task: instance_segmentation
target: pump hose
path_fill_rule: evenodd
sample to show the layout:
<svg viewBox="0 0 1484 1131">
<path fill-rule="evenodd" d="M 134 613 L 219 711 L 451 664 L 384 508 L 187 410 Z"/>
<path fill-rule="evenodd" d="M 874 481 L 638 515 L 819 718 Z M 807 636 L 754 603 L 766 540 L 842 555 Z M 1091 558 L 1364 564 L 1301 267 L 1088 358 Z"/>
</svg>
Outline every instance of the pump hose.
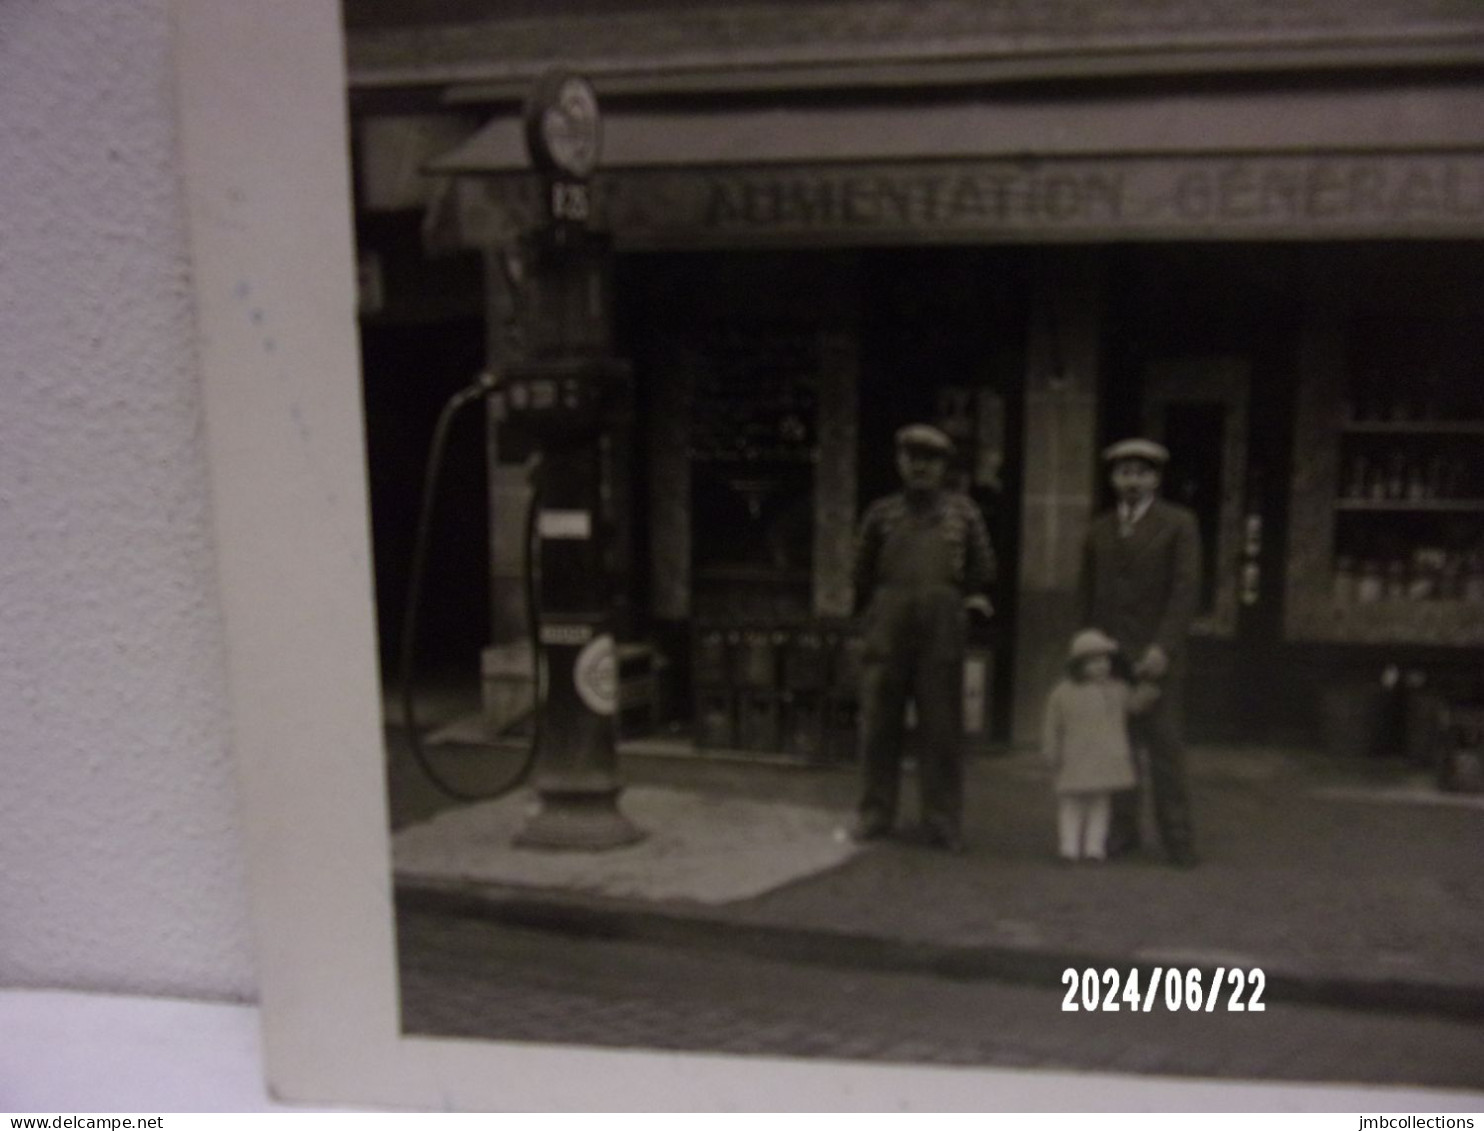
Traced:
<svg viewBox="0 0 1484 1131">
<path fill-rule="evenodd" d="M 485 375 L 453 395 L 443 407 L 435 427 L 424 476 L 421 504 L 414 542 L 400 644 L 399 671 L 401 702 L 413 760 L 430 783 L 451 799 L 468 802 L 492 800 L 507 795 L 524 783 L 534 765 L 540 738 L 540 655 L 538 632 L 537 590 L 534 580 L 534 532 L 540 492 L 540 458 L 532 466 L 532 494 L 524 528 L 524 548 L 527 616 L 532 658 L 533 724 L 530 744 L 514 774 L 492 791 L 476 794 L 453 787 L 433 767 L 422 742 L 417 720 L 415 687 L 418 615 L 443 457 L 450 428 L 459 411 L 471 403 L 480 402 L 497 387 L 494 377 Z"/>
</svg>

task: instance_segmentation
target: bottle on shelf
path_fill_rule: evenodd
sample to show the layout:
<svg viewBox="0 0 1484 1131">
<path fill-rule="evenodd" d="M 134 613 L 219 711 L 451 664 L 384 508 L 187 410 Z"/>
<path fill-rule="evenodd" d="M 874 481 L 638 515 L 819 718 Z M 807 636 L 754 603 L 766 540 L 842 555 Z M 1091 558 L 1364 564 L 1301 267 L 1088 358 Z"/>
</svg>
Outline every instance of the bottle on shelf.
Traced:
<svg viewBox="0 0 1484 1131">
<path fill-rule="evenodd" d="M 1336 558 L 1335 570 L 1333 576 L 1332 598 L 1338 604 L 1351 604 L 1357 600 L 1357 587 L 1358 579 L 1354 559 L 1346 554 Z"/>
<path fill-rule="evenodd" d="M 1374 559 L 1367 559 L 1361 566 L 1356 582 L 1355 599 L 1358 604 L 1372 604 L 1380 602 L 1384 598 L 1385 582 L 1380 563 Z"/>
<path fill-rule="evenodd" d="M 1450 551 L 1445 557 L 1440 571 L 1437 590 L 1438 598 L 1444 600 L 1460 600 L 1463 596 L 1464 561 L 1460 554 Z"/>
<path fill-rule="evenodd" d="M 1429 601 L 1439 596 L 1442 574 L 1446 558 L 1445 551 L 1436 547 L 1419 547 L 1413 550 L 1411 571 L 1408 590 L 1408 598 L 1414 602 Z"/>
<path fill-rule="evenodd" d="M 1419 420 L 1432 421 L 1442 418 L 1439 409 L 1439 390 L 1442 379 L 1440 372 L 1434 368 L 1428 370 L 1422 381 L 1419 405 Z"/>
<path fill-rule="evenodd" d="M 1406 496 L 1407 470 L 1406 455 L 1399 449 L 1393 449 L 1390 455 L 1388 471 L 1385 484 L 1385 498 L 1392 501 L 1401 500 Z"/>
<path fill-rule="evenodd" d="M 1394 559 L 1387 564 L 1384 591 L 1385 600 L 1405 600 L 1409 594 L 1409 584 L 1407 564 L 1402 559 Z"/>
<path fill-rule="evenodd" d="M 1484 604 L 1484 552 L 1476 551 L 1469 555 L 1463 586 L 1463 599 L 1470 604 Z"/>
<path fill-rule="evenodd" d="M 1424 467 L 1419 463 L 1413 462 L 1408 471 L 1406 487 L 1406 498 L 1413 502 L 1428 500 L 1429 496 L 1428 484 Z"/>
<path fill-rule="evenodd" d="M 1427 492 L 1426 497 L 1430 499 L 1445 498 L 1446 494 L 1443 489 L 1445 482 L 1446 461 L 1442 455 L 1434 455 L 1430 461 L 1426 481 Z"/>
<path fill-rule="evenodd" d="M 1379 460 L 1369 467 L 1366 494 L 1371 501 L 1384 501 L 1387 497 L 1387 475 Z"/>
</svg>

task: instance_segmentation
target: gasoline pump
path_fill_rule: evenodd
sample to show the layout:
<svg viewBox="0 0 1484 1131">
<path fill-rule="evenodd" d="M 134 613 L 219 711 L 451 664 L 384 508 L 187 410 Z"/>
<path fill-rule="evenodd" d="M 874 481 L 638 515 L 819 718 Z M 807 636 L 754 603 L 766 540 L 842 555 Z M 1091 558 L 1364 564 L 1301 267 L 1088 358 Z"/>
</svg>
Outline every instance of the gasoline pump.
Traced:
<svg viewBox="0 0 1484 1131">
<path fill-rule="evenodd" d="M 529 300 L 527 358 L 482 375 L 446 405 L 433 442 L 424 500 L 424 523 L 431 508 L 446 424 L 461 407 L 488 399 L 493 420 L 517 432 L 533 447 L 533 488 L 526 530 L 527 588 L 534 662 L 534 734 L 530 754 L 516 776 L 494 795 L 508 792 L 530 776 L 540 804 L 516 838 L 516 844 L 534 848 L 596 850 L 632 843 L 644 835 L 620 812 L 616 749 L 619 675 L 613 609 L 613 432 L 631 404 L 628 364 L 607 354 L 606 335 L 592 333 L 594 295 L 601 293 L 610 255 L 606 239 L 590 230 L 590 177 L 596 163 L 600 139 L 596 97 L 585 79 L 556 71 L 538 80 L 526 107 L 526 143 L 544 186 L 545 223 L 522 242 L 523 284 Z M 424 538 L 420 531 L 404 635 L 403 694 L 417 759 L 439 785 L 417 743 L 411 669 Z"/>
</svg>

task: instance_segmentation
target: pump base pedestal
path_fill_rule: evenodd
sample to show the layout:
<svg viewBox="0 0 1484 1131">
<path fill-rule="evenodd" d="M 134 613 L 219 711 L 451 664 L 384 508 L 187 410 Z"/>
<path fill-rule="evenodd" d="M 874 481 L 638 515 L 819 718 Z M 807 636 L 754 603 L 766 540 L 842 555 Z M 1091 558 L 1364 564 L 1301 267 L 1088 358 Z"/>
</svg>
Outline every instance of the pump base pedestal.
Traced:
<svg viewBox="0 0 1484 1131">
<path fill-rule="evenodd" d="M 576 792 L 554 791 L 540 793 L 540 807 L 513 840 L 516 847 L 558 851 L 600 851 L 622 847 L 642 841 L 646 833 L 627 819 L 618 808 L 618 789 L 594 792 L 588 791 Z"/>
</svg>

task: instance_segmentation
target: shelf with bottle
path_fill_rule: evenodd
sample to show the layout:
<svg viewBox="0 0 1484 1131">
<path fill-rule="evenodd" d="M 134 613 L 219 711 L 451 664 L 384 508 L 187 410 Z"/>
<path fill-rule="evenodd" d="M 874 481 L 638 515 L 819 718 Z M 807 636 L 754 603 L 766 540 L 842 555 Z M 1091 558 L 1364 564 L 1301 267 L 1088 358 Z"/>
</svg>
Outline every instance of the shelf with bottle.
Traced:
<svg viewBox="0 0 1484 1131">
<path fill-rule="evenodd" d="M 1352 360 L 1353 374 L 1341 406 L 1343 430 L 1354 433 L 1425 435 L 1429 434 L 1484 435 L 1484 397 L 1476 375 L 1459 367 L 1426 362 L 1427 346 L 1415 341 L 1402 354 L 1393 340 L 1389 349 L 1357 344 Z"/>
<path fill-rule="evenodd" d="M 819 462 L 819 453 L 817 447 L 799 447 L 743 445 L 728 448 L 691 446 L 687 453 L 692 463 L 704 465 L 733 465 L 738 464 L 779 465 L 811 465 Z"/>
<path fill-rule="evenodd" d="M 1377 500 L 1345 497 L 1335 501 L 1335 509 L 1340 511 L 1390 513 L 1427 513 L 1484 514 L 1484 499 L 1459 499 Z"/>
<path fill-rule="evenodd" d="M 1408 436 L 1469 436 L 1484 437 L 1484 420 L 1425 419 L 1389 420 L 1383 421 L 1346 419 L 1342 425 L 1342 430 L 1347 433 L 1361 435 Z"/>
<path fill-rule="evenodd" d="M 1392 605 L 1452 602 L 1484 606 L 1484 550 L 1461 551 L 1432 547 L 1417 547 L 1409 553 L 1392 556 L 1340 554 L 1335 560 L 1332 595 L 1336 604 L 1342 606 L 1388 604 Z"/>
<path fill-rule="evenodd" d="M 1476 454 L 1453 444 L 1443 449 L 1438 446 L 1348 444 L 1342 456 L 1342 476 L 1335 505 L 1339 510 L 1477 512 L 1484 513 L 1484 493 L 1480 489 L 1481 463 Z"/>
<path fill-rule="evenodd" d="M 1316 340 L 1315 367 L 1301 375 L 1296 406 L 1284 630 L 1289 639 L 1356 644 L 1406 644 L 1470 648 L 1484 645 L 1484 383 L 1477 378 L 1477 358 L 1484 355 L 1484 327 L 1469 304 L 1419 289 L 1415 302 L 1392 292 L 1348 290 L 1339 303 L 1347 308 L 1343 328 L 1324 344 Z"/>
</svg>

